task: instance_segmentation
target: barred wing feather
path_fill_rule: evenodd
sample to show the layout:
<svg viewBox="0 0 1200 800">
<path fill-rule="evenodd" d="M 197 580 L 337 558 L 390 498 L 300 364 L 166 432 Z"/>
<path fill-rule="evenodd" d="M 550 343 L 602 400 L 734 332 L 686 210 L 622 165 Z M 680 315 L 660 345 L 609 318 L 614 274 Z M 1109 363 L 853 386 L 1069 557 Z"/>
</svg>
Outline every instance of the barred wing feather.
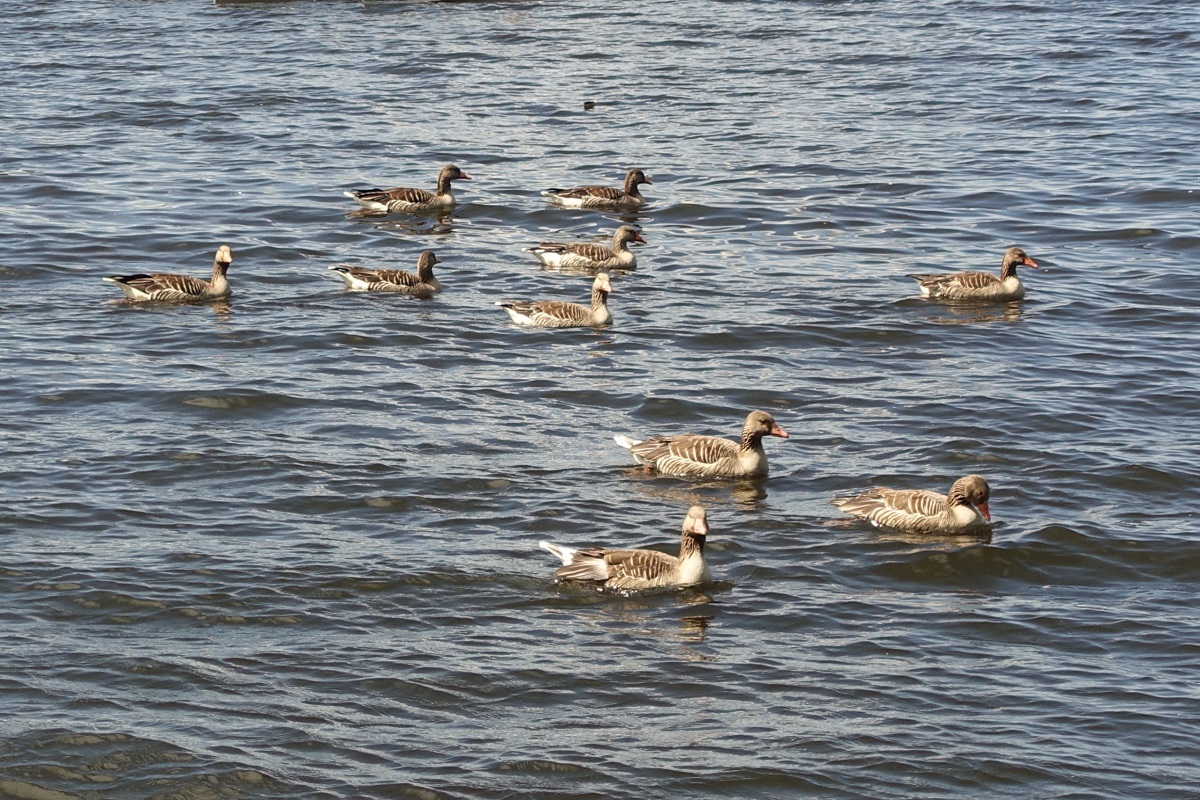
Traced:
<svg viewBox="0 0 1200 800">
<path fill-rule="evenodd" d="M 599 262 L 606 261 L 614 257 L 614 253 L 611 248 L 603 245 L 588 243 L 575 243 L 563 246 L 563 252 L 579 256 L 592 261 Z"/>
<path fill-rule="evenodd" d="M 911 530 L 927 527 L 936 530 L 935 522 L 945 514 L 947 499 L 945 495 L 926 490 L 893 490 L 882 488 L 875 488 L 857 496 L 834 499 L 836 506 L 847 513 L 862 517 L 882 526 L 906 530 Z"/>
<path fill-rule="evenodd" d="M 560 197 L 566 197 L 582 199 L 593 198 L 608 200 L 617 200 L 625 196 L 625 192 L 621 189 L 611 187 L 597 186 L 586 186 L 573 189 L 560 191 L 555 193 Z"/>
<path fill-rule="evenodd" d="M 163 300 L 184 300 L 205 296 L 210 288 L 208 283 L 190 276 L 170 274 L 140 274 L 117 279 L 117 282 L 123 283 L 156 299 Z"/>
<path fill-rule="evenodd" d="M 653 436 L 635 445 L 630 449 L 634 455 L 652 464 L 661 471 L 685 475 L 705 475 L 718 463 L 738 457 L 738 444 L 731 440 L 714 436 L 687 434 L 670 437 Z"/>
<path fill-rule="evenodd" d="M 579 304 L 562 301 L 515 301 L 506 305 L 531 320 L 532 324 L 542 327 L 571 327 L 589 324 L 591 317 L 591 311 L 589 307 Z"/>
</svg>

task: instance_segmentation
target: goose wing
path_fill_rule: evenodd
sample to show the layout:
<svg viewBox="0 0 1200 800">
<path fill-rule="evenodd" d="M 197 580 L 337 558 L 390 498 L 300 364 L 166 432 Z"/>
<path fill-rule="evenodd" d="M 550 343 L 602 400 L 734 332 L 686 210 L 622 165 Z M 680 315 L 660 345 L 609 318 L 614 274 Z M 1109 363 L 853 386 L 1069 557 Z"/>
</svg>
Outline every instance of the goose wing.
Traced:
<svg viewBox="0 0 1200 800">
<path fill-rule="evenodd" d="M 661 470 L 675 472 L 679 474 L 703 474 L 714 465 L 724 460 L 737 457 L 739 444 L 723 437 L 691 434 L 684 434 L 670 437 L 654 436 L 636 444 L 630 448 L 632 453 Z"/>
<path fill-rule="evenodd" d="M 573 243 L 563 246 L 563 252 L 575 255 L 596 262 L 604 262 L 614 257 L 614 253 L 610 247 L 592 243 Z"/>
<path fill-rule="evenodd" d="M 671 582 L 678 568 L 678 558 L 655 550 L 634 549 L 632 550 L 609 550 L 604 552 L 604 559 L 609 577 L 605 585 L 617 589 L 640 589 L 665 585 Z"/>
<path fill-rule="evenodd" d="M 503 305 L 530 319 L 530 324 L 542 327 L 569 327 L 589 324 L 591 320 L 591 309 L 580 304 L 562 301 L 515 301 Z"/>
<path fill-rule="evenodd" d="M 623 189 L 601 186 L 584 186 L 571 189 L 553 191 L 558 197 L 583 199 L 588 198 L 595 198 L 607 200 L 619 200 L 625 196 Z"/>
<path fill-rule="evenodd" d="M 907 276 L 914 279 L 922 286 L 933 288 L 943 292 L 963 289 L 970 290 L 984 289 L 1001 283 L 1000 279 L 990 273 L 974 271 L 948 274 L 915 274 Z"/>
<path fill-rule="evenodd" d="M 209 283 L 187 275 L 169 274 L 138 274 L 129 276 L 112 276 L 111 280 L 127 285 L 156 299 L 167 300 L 180 300 L 200 297 L 209 291 Z"/>
<path fill-rule="evenodd" d="M 929 526 L 945 513 L 947 496 L 928 490 L 895 490 L 877 487 L 856 496 L 837 498 L 832 503 L 845 512 L 870 520 L 879 525 L 904 530 L 917 530 Z"/>
<path fill-rule="evenodd" d="M 421 204 L 431 202 L 435 197 L 434 193 L 423 189 L 415 188 L 395 188 L 386 190 L 375 188 L 358 191 L 350 193 L 361 200 L 386 204 L 393 202 L 398 202 L 414 204 Z"/>
<path fill-rule="evenodd" d="M 370 272 L 378 282 L 396 286 L 409 287 L 416 286 L 422 282 L 416 273 L 400 270 L 373 270 L 365 272 Z"/>
</svg>

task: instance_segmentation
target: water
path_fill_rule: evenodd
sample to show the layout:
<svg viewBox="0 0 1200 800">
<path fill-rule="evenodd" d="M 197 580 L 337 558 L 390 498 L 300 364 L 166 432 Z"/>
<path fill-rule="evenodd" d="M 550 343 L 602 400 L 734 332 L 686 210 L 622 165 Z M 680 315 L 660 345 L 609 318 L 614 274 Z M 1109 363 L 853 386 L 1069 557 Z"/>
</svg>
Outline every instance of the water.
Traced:
<svg viewBox="0 0 1200 800">
<path fill-rule="evenodd" d="M 819 797 L 824 798 L 1191 798 L 1200 782 L 1195 599 L 1200 552 L 1195 533 L 1200 391 L 1197 57 L 1200 14 L 1192 4 L 775 3 L 698 0 L 639 8 L 580 0 L 570 3 L 18 3 L 0 23 L 0 143 L 0 324 L 4 452 L 0 488 L 0 797 L 107 798 Z M 544 273 L 522 248 L 543 239 L 607 239 L 620 218 L 547 208 L 540 188 L 618 181 L 631 165 L 650 174 L 638 270 L 616 280 L 610 330 L 520 331 L 493 304 L 504 297 L 586 298 L 589 279 Z M 627 598 L 556 585 L 540 541 L 672 547 L 688 505 L 709 507 L 711 586 Z M 751 408 L 770 410 L 793 438 L 767 441 L 773 475 L 762 485 L 703 484 L 635 474 L 611 434 L 696 431 L 732 435 Z M 991 543 L 904 540 L 840 517 L 828 499 L 877 484 L 943 489 L 969 471 L 991 480 L 996 531 Z M 1046 270 L 1021 272 L 1030 294 L 1021 305 L 957 309 L 920 302 L 906 272 L 996 268 L 1008 245 L 1021 244 Z M 162 269 L 205 275 L 219 243 L 233 247 L 233 299 L 213 307 L 130 307 L 102 275 Z M 342 191 L 375 184 L 427 187 L 450 160 L 471 174 L 450 221 L 355 217 Z M 345 294 L 327 266 L 344 261 L 411 269 L 424 248 L 436 250 L 446 291 L 432 302 Z"/>
</svg>

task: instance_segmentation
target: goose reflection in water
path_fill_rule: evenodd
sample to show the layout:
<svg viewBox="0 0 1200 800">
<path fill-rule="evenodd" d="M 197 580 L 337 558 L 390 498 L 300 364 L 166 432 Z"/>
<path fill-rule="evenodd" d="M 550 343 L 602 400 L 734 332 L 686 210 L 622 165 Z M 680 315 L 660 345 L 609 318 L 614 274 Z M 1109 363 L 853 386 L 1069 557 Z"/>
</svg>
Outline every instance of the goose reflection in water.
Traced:
<svg viewBox="0 0 1200 800">
<path fill-rule="evenodd" d="M 633 481 L 632 488 L 639 495 L 672 505 L 689 506 L 693 505 L 720 506 L 730 501 L 741 510 L 754 511 L 759 503 L 768 497 L 765 479 L 730 481 L 713 481 L 697 482 L 680 485 L 673 481 L 668 486 L 661 475 L 646 472 L 643 466 L 623 469 L 624 474 Z M 724 495 L 728 491 L 728 500 Z"/>
<path fill-rule="evenodd" d="M 965 304 L 958 305 L 950 304 L 943 304 L 937 309 L 943 314 L 929 317 L 929 321 L 936 324 L 955 325 L 964 325 L 1003 322 L 1012 323 L 1020 319 L 1022 312 L 1022 304 L 1018 302 L 1011 302 L 1001 305 Z"/>
</svg>

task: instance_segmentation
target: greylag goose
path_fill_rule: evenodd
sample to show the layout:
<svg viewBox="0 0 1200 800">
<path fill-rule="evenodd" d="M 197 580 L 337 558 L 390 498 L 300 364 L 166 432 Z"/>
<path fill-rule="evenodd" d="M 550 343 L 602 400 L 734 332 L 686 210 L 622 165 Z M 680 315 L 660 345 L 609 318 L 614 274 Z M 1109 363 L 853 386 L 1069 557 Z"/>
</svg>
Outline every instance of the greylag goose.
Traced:
<svg viewBox="0 0 1200 800">
<path fill-rule="evenodd" d="M 671 436 L 655 436 L 639 441 L 620 435 L 613 437 L 617 443 L 629 450 L 639 463 L 652 467 L 661 474 L 694 477 L 735 478 L 765 477 L 768 473 L 768 463 L 762 443 L 763 436 L 789 437 L 768 412 L 754 410 L 745 420 L 740 441 L 709 435 L 686 434 Z"/>
<path fill-rule="evenodd" d="M 624 212 L 637 211 L 643 205 L 644 199 L 637 188 L 641 184 L 653 184 L 641 169 L 634 168 L 627 173 L 623 189 L 600 186 L 586 186 L 570 189 L 551 189 L 540 192 L 552 203 L 562 207 Z"/>
<path fill-rule="evenodd" d="M 193 302 L 220 298 L 231 294 L 226 272 L 232 261 L 231 249 L 226 245 L 221 245 L 216 252 L 211 280 L 205 280 L 185 275 L 156 273 L 104 277 L 104 281 L 115 283 L 130 301 Z"/>
<path fill-rule="evenodd" d="M 987 534 L 991 531 L 989 503 L 990 489 L 985 479 L 978 475 L 968 475 L 955 480 L 947 496 L 928 490 L 897 490 L 885 488 L 874 488 L 859 495 L 835 498 L 832 503 L 846 513 L 871 521 L 874 525 L 910 533 L 921 534 L 970 536 Z"/>
<path fill-rule="evenodd" d="M 433 273 L 433 264 L 442 262 L 432 251 L 426 250 L 419 255 L 417 273 L 399 270 L 383 270 L 369 269 L 346 264 L 330 266 L 346 284 L 348 289 L 358 291 L 382 291 L 427 297 L 441 290 L 442 286 Z"/>
<path fill-rule="evenodd" d="M 590 306 L 562 301 L 537 301 L 521 300 L 496 303 L 507 311 L 513 322 L 520 325 L 551 328 L 604 326 L 611 322 L 611 314 L 606 305 L 608 296 L 612 291 L 609 274 L 602 272 L 596 275 L 593 283 Z"/>
<path fill-rule="evenodd" d="M 636 255 L 627 247 L 630 242 L 646 243 L 640 232 L 631 226 L 621 225 L 614 233 L 611 247 L 593 243 L 558 243 L 544 242 L 525 251 L 532 253 L 546 266 L 552 269 L 587 271 L 606 270 L 632 270 L 637 266 Z"/>
<path fill-rule="evenodd" d="M 982 301 L 1003 302 L 1023 299 L 1026 290 L 1016 274 L 1018 265 L 1037 269 L 1037 265 L 1020 247 L 1010 247 L 1004 254 L 999 277 L 986 272 L 970 271 L 947 274 L 911 274 L 906 276 L 917 280 L 923 297 L 954 301 Z"/>
<path fill-rule="evenodd" d="M 384 190 L 376 188 L 344 192 L 344 195 L 353 199 L 366 211 L 379 214 L 394 212 L 414 214 L 436 214 L 450 211 L 454 208 L 456 201 L 452 191 L 451 181 L 462 179 L 470 180 L 470 176 L 463 172 L 456 165 L 447 164 L 439 171 L 436 192 L 415 188 L 396 188 Z"/>
<path fill-rule="evenodd" d="M 705 508 L 693 505 L 688 512 L 683 523 L 679 556 L 674 556 L 650 549 L 628 549 L 572 548 L 541 541 L 538 545 L 560 559 L 563 565 L 554 572 L 559 579 L 597 582 L 603 587 L 622 590 L 633 590 L 694 585 L 710 580 L 710 573 L 704 558 L 703 552 L 708 531 Z"/>
</svg>

